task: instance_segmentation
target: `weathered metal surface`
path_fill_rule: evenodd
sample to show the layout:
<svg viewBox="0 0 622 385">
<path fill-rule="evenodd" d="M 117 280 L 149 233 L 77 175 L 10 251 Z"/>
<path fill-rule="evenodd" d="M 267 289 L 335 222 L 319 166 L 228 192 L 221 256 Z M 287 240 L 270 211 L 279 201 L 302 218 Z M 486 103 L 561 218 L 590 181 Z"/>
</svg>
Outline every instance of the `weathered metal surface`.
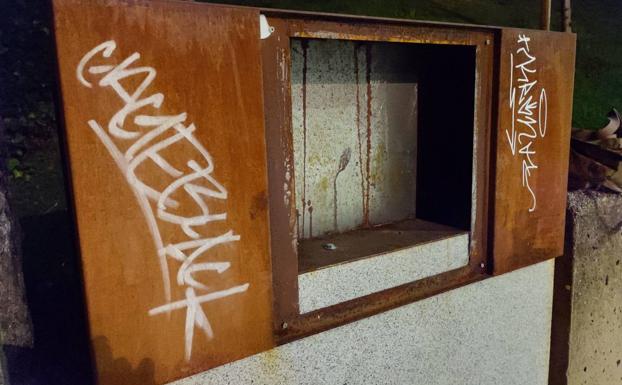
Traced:
<svg viewBox="0 0 622 385">
<path fill-rule="evenodd" d="M 313 21 L 322 21 L 335 22 L 341 24 L 371 24 L 382 25 L 384 30 L 387 26 L 408 27 L 430 27 L 433 29 L 444 28 L 467 32 L 489 32 L 500 31 L 503 27 L 487 25 L 445 22 L 411 19 L 403 19 L 363 15 L 358 15 L 338 13 L 280 9 L 276 8 L 259 8 L 259 11 L 266 16 L 276 19 L 280 18 L 285 19 L 295 19 Z M 377 40 L 372 37 L 368 40 Z"/>
<path fill-rule="evenodd" d="M 269 348 L 275 339 L 281 344 L 485 278 L 490 255 L 495 255 L 495 273 L 556 256 L 538 246 L 554 242 L 558 202 L 547 202 L 546 212 L 532 228 L 522 212 L 528 201 L 521 186 L 521 160 L 508 156 L 503 127 L 508 121 L 508 55 L 515 47 L 517 31 L 491 28 L 265 10 L 272 33 L 259 40 L 259 9 L 163 1 L 55 0 L 55 19 L 67 140 L 84 272 L 90 324 L 100 383 L 132 382 L 130 372 L 143 383 L 161 383 Z M 464 46 L 472 50 L 475 60 L 473 133 L 446 147 L 454 150 L 459 142 L 473 150 L 470 168 L 471 190 L 465 194 L 471 222 L 458 226 L 469 230 L 469 266 L 301 315 L 298 303 L 297 206 L 301 193 L 296 191 L 292 99 L 303 95 L 292 95 L 291 38 L 351 40 L 353 46 L 374 42 Z M 534 49 L 550 57 L 537 73 L 548 73 L 542 80 L 557 99 L 548 106 L 547 146 L 553 149 L 533 175 L 539 174 L 536 192 L 558 200 L 564 187 L 540 180 L 559 181 L 565 172 L 563 125 L 569 126 L 571 92 L 572 66 L 574 38 L 530 31 L 538 40 Z M 366 130 L 373 125 L 375 94 L 366 48 L 351 63 L 356 82 L 349 82 L 358 98 L 372 94 L 354 112 L 352 121 Z M 371 175 L 372 157 L 358 156 L 356 146 L 332 151 L 333 183 L 356 165 L 365 191 L 365 175 Z M 493 132 L 498 154 L 490 155 L 495 53 L 500 54 L 498 132 Z M 370 214 L 369 196 L 357 193 L 363 225 Z M 449 80 L 434 96 L 455 102 Z M 327 226 L 335 227 L 334 206 L 323 208 Z M 464 175 L 451 175 L 441 188 L 463 180 Z M 534 231 L 550 241 L 529 243 Z M 438 216 L 449 215 L 452 207 L 439 206 Z M 205 248 L 190 256 L 199 247 L 192 240 L 206 240 Z M 449 189 L 438 197 L 439 205 L 452 193 Z M 373 141 L 360 144 L 371 155 Z M 449 62 L 438 68 L 449 72 L 454 64 Z M 489 222 L 495 238 L 489 239 Z M 494 158 L 497 169 L 489 169 Z"/>
<path fill-rule="evenodd" d="M 501 36 L 499 72 L 498 126 L 496 132 L 496 165 L 495 178 L 492 251 L 494 258 L 494 273 L 499 274 L 561 255 L 563 251 L 565 208 L 571 120 L 575 49 L 575 34 L 504 29 Z"/>
<path fill-rule="evenodd" d="M 259 15 L 256 10 L 184 2 L 55 0 L 54 12 L 64 116 L 90 329 L 99 384 L 163 383 L 270 348 L 273 344 L 266 171 L 260 58 Z"/>
<path fill-rule="evenodd" d="M 492 87 L 493 33 L 405 25 L 358 23 L 346 24 L 321 20 L 269 17 L 269 24 L 275 27 L 274 33 L 263 41 L 264 93 L 267 114 L 266 125 L 269 165 L 271 224 L 272 244 L 273 248 L 274 320 L 275 331 L 280 342 L 284 342 L 311 334 L 440 292 L 480 279 L 486 268 L 486 233 L 488 185 L 488 161 L 490 112 Z M 299 313 L 297 280 L 298 266 L 296 239 L 296 204 L 299 199 L 296 195 L 292 165 L 294 153 L 292 135 L 290 72 L 291 64 L 289 39 L 296 38 L 323 38 L 368 41 L 390 41 L 394 42 L 467 45 L 475 46 L 476 56 L 474 138 L 469 147 L 474 146 L 473 162 L 472 217 L 470 236 L 470 253 L 469 266 L 303 315 Z M 359 89 L 360 94 L 367 91 Z"/>
<path fill-rule="evenodd" d="M 262 40 L 262 61 L 266 132 L 266 142 L 268 157 L 268 171 L 269 195 L 271 251 L 272 257 L 273 311 L 274 311 L 273 326 L 276 333 L 281 329 L 284 321 L 298 316 L 298 270 L 296 229 L 295 188 L 293 177 L 294 169 L 291 108 L 290 71 L 290 53 L 289 24 L 283 20 L 269 17 L 269 23 L 275 30 L 269 38 Z"/>
</svg>

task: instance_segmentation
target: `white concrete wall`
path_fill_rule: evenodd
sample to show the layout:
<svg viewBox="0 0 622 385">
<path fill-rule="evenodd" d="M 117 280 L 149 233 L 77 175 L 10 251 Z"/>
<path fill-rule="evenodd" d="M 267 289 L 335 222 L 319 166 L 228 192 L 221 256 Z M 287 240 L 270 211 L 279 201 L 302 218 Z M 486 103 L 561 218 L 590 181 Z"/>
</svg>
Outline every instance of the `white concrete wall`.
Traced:
<svg viewBox="0 0 622 385">
<path fill-rule="evenodd" d="M 298 237 L 302 239 L 357 228 L 365 222 L 366 207 L 370 224 L 380 224 L 404 219 L 415 214 L 417 139 L 417 79 L 415 65 L 408 65 L 409 58 L 406 54 L 413 45 L 379 44 L 362 45 L 352 41 L 309 39 L 306 52 L 300 40 L 292 40 L 291 86 L 292 90 L 292 127 L 296 197 L 296 207 L 299 214 Z"/>
<path fill-rule="evenodd" d="M 553 281 L 553 261 L 548 261 L 508 274 L 473 284 L 300 340 L 279 347 L 211 370 L 174 383 L 174 385 L 225 384 L 237 385 L 254 384 L 362 385 L 393 384 L 399 385 L 414 384 L 435 385 L 462 384 L 485 385 L 547 385 Z"/>
</svg>

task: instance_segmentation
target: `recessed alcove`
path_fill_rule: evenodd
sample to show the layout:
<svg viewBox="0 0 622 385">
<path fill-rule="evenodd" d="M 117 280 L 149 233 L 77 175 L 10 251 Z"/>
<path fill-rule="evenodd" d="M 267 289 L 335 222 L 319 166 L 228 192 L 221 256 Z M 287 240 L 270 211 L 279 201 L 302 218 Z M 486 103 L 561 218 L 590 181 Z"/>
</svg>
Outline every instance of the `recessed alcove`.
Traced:
<svg viewBox="0 0 622 385">
<path fill-rule="evenodd" d="M 472 177 L 474 129 L 475 46 L 394 43 L 315 39 L 291 39 L 291 77 L 292 121 L 299 271 L 303 273 L 346 262 L 392 252 L 421 244 L 467 234 L 471 227 Z M 457 264 L 449 268 L 461 267 L 468 262 L 468 241 Z"/>
<path fill-rule="evenodd" d="M 475 48 L 471 46 L 391 43 L 320 39 L 291 39 L 291 75 L 292 127 L 300 300 L 301 313 L 464 266 L 469 262 L 469 232 L 471 228 L 472 177 L 474 130 Z M 333 287 L 339 282 L 341 295 L 318 294 L 322 287 Z M 427 246 L 426 252 L 413 249 L 432 242 L 441 242 L 435 247 Z M 376 271 L 377 285 L 369 284 L 374 278 L 360 272 Z M 360 260 L 364 261 L 348 266 L 341 265 Z M 350 287 L 353 293 L 344 296 Z M 336 266 L 332 271 L 321 271 Z"/>
</svg>

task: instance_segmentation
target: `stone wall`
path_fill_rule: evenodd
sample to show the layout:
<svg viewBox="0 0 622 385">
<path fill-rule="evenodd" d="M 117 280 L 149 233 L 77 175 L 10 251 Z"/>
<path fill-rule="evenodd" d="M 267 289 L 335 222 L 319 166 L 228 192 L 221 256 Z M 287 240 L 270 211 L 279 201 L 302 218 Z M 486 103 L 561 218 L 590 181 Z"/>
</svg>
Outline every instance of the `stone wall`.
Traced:
<svg viewBox="0 0 622 385">
<path fill-rule="evenodd" d="M 5 167 L 8 151 L 6 145 L 8 136 L 1 118 L 0 120 L 0 345 L 32 346 L 33 340 L 31 323 L 26 302 L 25 291 L 20 254 L 20 247 L 19 230 L 17 221 L 13 216 L 9 206 L 7 185 L 8 179 Z"/>
<path fill-rule="evenodd" d="M 33 338 L 31 324 L 25 299 L 24 285 L 16 238 L 15 222 L 12 217 L 8 205 L 5 186 L 2 182 L 4 178 L 0 169 L 0 385 L 8 384 L 8 378 L 6 361 L 2 347 L 5 345 L 32 346 Z"/>
<path fill-rule="evenodd" d="M 7 201 L 6 192 L 1 185 L 2 178 L 0 174 L 0 337 L 1 345 L 5 344 L 21 346 L 32 346 L 32 335 L 27 307 L 25 300 L 25 292 L 20 260 L 15 236 L 16 232 L 15 223 L 12 219 Z"/>
<path fill-rule="evenodd" d="M 622 382 L 622 196 L 591 191 L 569 192 L 568 207 L 567 249 L 563 258 L 558 259 L 556 269 L 555 307 L 554 334 L 558 336 L 552 340 L 553 359 L 551 369 L 551 385 L 577 385 L 582 384 L 599 385 L 618 384 Z"/>
</svg>

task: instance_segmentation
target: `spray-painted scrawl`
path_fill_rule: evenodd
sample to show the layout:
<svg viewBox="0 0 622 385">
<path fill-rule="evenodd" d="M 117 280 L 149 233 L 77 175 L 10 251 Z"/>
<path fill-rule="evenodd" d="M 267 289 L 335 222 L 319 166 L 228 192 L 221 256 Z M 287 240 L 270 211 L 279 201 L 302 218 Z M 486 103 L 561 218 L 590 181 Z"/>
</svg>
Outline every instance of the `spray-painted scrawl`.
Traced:
<svg viewBox="0 0 622 385">
<path fill-rule="evenodd" d="M 532 187 L 531 178 L 532 172 L 538 168 L 536 151 L 534 147 L 534 141 L 545 137 L 547 128 L 547 95 L 544 87 L 537 89 L 537 71 L 535 67 L 536 57 L 530 51 L 529 46 L 530 38 L 520 33 L 517 40 L 518 47 L 515 52 L 510 53 L 510 87 L 509 106 L 511 113 L 511 128 L 504 130 L 513 156 L 518 156 L 521 160 L 522 185 L 530 194 L 532 203 L 528 210 L 532 212 L 536 210 L 537 204 L 537 198 Z"/>
<path fill-rule="evenodd" d="M 195 327 L 201 329 L 209 340 L 213 337 L 213 331 L 203 307 L 206 303 L 247 291 L 249 284 L 245 283 L 222 290 L 213 290 L 204 282 L 200 282 L 194 274 L 209 271 L 220 275 L 231 267 L 229 261 L 200 261 L 210 249 L 241 240 L 240 236 L 230 230 L 208 236 L 210 223 L 221 222 L 219 229 L 228 216 L 225 212 L 212 212 L 209 207 L 227 199 L 227 190 L 212 175 L 214 164 L 212 157 L 194 135 L 195 125 L 186 123 L 187 113 L 183 112 L 176 115 L 161 115 L 157 114 L 164 101 L 164 94 L 147 90 L 157 76 L 154 68 L 137 64 L 141 54 L 133 53 L 120 62 L 111 63 L 116 46 L 115 41 L 106 41 L 84 55 L 77 66 L 77 78 L 85 87 L 92 88 L 95 81 L 89 80 L 98 77 L 97 86 L 112 89 L 121 100 L 123 105 L 104 126 L 95 120 L 89 120 L 88 124 L 107 149 L 128 182 L 144 215 L 153 239 L 163 278 L 166 303 L 150 310 L 148 315 L 155 316 L 185 309 L 185 359 L 190 360 Z M 177 270 L 173 280 L 184 289 L 185 297 L 172 299 L 170 264 L 173 260 Z M 144 171 L 149 165 L 161 172 L 156 181 Z M 172 153 L 183 154 L 184 163 L 178 164 L 170 157 Z M 180 205 L 182 194 L 185 202 L 193 203 Z M 125 88 L 130 84 L 138 85 L 132 89 Z"/>
</svg>

